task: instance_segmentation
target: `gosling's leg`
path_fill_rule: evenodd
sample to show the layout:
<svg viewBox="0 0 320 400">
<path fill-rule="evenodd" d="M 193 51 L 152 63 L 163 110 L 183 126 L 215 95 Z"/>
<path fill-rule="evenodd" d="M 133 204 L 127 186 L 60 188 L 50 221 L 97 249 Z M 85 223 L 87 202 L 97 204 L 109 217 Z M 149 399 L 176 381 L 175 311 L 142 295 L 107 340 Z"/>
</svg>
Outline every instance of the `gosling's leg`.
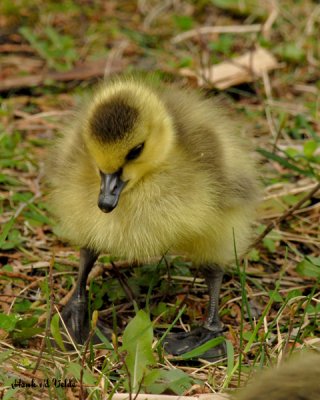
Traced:
<svg viewBox="0 0 320 400">
<path fill-rule="evenodd" d="M 90 328 L 89 324 L 88 307 L 88 297 L 86 289 L 86 284 L 88 276 L 98 256 L 98 254 L 87 248 L 82 248 L 80 251 L 80 262 L 78 276 L 75 290 L 69 301 L 64 308 L 61 315 L 68 330 L 73 339 L 79 344 L 83 344 L 88 337 Z"/>
<path fill-rule="evenodd" d="M 202 271 L 209 290 L 209 296 L 208 315 L 203 326 L 186 333 L 170 334 L 165 345 L 166 351 L 177 356 L 190 351 L 196 348 L 212 339 L 222 335 L 223 329 L 219 317 L 219 296 L 223 275 L 223 271 L 217 266 L 202 266 Z M 200 356 L 201 358 L 212 359 L 222 358 L 226 353 L 225 343 L 214 347 Z"/>
<path fill-rule="evenodd" d="M 223 331 L 219 316 L 219 298 L 223 276 L 223 272 L 220 267 L 214 266 L 204 266 L 202 270 L 207 286 L 208 286 L 209 296 L 208 314 L 206 320 L 203 327 L 220 335 Z"/>
</svg>

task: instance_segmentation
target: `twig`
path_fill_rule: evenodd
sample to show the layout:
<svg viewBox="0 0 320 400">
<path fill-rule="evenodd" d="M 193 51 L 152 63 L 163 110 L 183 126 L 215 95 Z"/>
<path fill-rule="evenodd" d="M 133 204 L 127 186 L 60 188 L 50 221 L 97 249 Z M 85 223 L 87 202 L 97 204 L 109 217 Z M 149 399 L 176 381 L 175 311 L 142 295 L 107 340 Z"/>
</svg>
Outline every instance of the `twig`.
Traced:
<svg viewBox="0 0 320 400">
<path fill-rule="evenodd" d="M 83 383 L 84 370 L 86 358 L 86 356 L 91 340 L 94 335 L 98 317 L 98 311 L 95 311 L 92 316 L 92 326 L 88 337 L 85 343 L 85 347 L 83 353 L 81 361 L 81 366 L 79 384 L 79 389 L 80 393 L 79 396 L 80 400 L 84 400 L 86 399 L 85 395 L 86 396 Z"/>
<path fill-rule="evenodd" d="M 41 72 L 35 75 L 24 76 L 5 79 L 2 79 L 0 83 L 0 92 L 29 87 L 39 86 L 44 84 L 46 80 L 60 81 L 64 82 L 77 80 L 81 81 L 96 78 L 103 77 L 105 71 L 106 59 L 96 60 L 92 62 L 88 62 L 77 65 L 70 71 L 62 72 Z M 119 72 L 123 69 L 123 65 L 112 65 L 112 69 L 108 73 Z"/>
<path fill-rule="evenodd" d="M 311 191 L 298 202 L 293 206 L 290 208 L 277 219 L 275 221 L 271 221 L 264 230 L 256 239 L 253 243 L 251 247 L 254 247 L 258 245 L 262 239 L 280 223 L 284 220 L 289 216 L 291 215 L 298 209 L 316 193 L 320 188 L 320 183 L 317 183 Z"/>
<path fill-rule="evenodd" d="M 20 215 L 24 208 L 28 206 L 34 202 L 34 201 L 42 195 L 40 194 L 42 193 L 38 192 L 32 198 L 27 201 L 20 204 L 15 213 L 13 217 L 15 219 Z"/>
<path fill-rule="evenodd" d="M 267 188 L 266 189 L 266 195 L 263 196 L 263 200 L 265 201 L 276 198 L 277 199 L 285 196 L 292 195 L 296 195 L 306 191 L 311 190 L 314 188 L 314 184 L 315 183 L 311 184 L 308 183 L 303 186 L 296 187 L 296 184 L 295 186 L 291 185 L 287 185 L 283 190 L 272 194 L 272 191 L 279 188 L 283 188 L 284 187 L 276 184 L 275 185 L 271 185 Z M 281 146 L 277 146 L 280 148 L 281 150 Z"/>
<path fill-rule="evenodd" d="M 45 331 L 44 336 L 42 340 L 38 357 L 34 368 L 32 372 L 33 372 L 34 375 L 40 364 L 42 357 L 43 352 L 45 347 L 46 339 L 49 335 L 51 317 L 52 317 L 54 302 L 53 280 L 53 272 L 52 274 L 54 263 L 54 253 L 50 262 L 49 275 L 49 287 L 50 291 L 49 300 L 49 312 L 47 318 Z"/>
<path fill-rule="evenodd" d="M 142 384 L 145 377 L 145 373 L 143 373 L 143 375 L 139 383 L 139 385 L 137 391 L 137 392 L 134 397 L 133 400 L 137 400 L 140 392 L 141 392 Z"/>
<path fill-rule="evenodd" d="M 118 357 L 119 360 L 121 361 L 124 368 L 127 374 L 128 379 L 128 383 L 129 393 L 126 394 L 126 400 L 133 400 L 132 395 L 133 397 L 133 392 L 131 375 L 127 364 L 125 360 L 125 356 L 124 353 L 120 353 L 119 351 L 117 337 L 115 333 L 113 333 L 112 336 L 112 340 L 115 352 Z M 108 397 L 108 400 L 114 399 L 115 394 L 113 394 L 112 397 Z"/>
<path fill-rule="evenodd" d="M 136 398 L 136 400 L 203 400 L 225 400 L 230 398 L 228 395 L 224 394 L 209 394 L 207 393 L 202 395 L 190 397 L 191 396 L 180 396 L 160 394 L 154 395 L 156 394 L 139 394 Z M 129 393 L 120 393 L 118 394 L 114 394 L 112 398 L 114 400 L 128 400 L 129 398 Z"/>
<path fill-rule="evenodd" d="M 124 279 L 122 275 L 118 269 L 116 265 L 116 264 L 111 261 L 111 264 L 113 267 L 112 271 L 118 280 L 121 286 L 130 302 L 133 302 L 135 297 L 133 292 L 130 287 L 127 283 L 126 279 Z"/>
<path fill-rule="evenodd" d="M 30 114 L 19 111 L 21 110 L 17 110 L 13 112 L 15 116 L 18 116 L 25 120 L 30 121 L 30 120 L 41 119 L 47 117 L 59 117 L 66 115 L 71 115 L 74 113 L 70 110 L 57 110 L 42 112 L 30 115 Z"/>
<path fill-rule="evenodd" d="M 54 305 L 55 309 L 55 310 L 59 316 L 60 321 L 65 332 L 67 337 L 68 337 L 69 343 L 73 345 L 74 350 L 77 352 L 79 359 L 81 356 L 80 352 L 76 344 L 71 336 L 71 335 L 67 327 L 66 326 L 65 322 L 62 317 L 60 312 L 56 305 Z"/>
<path fill-rule="evenodd" d="M 121 65 L 121 60 L 123 60 L 123 56 L 124 52 L 129 45 L 129 41 L 127 40 L 121 40 L 121 42 L 109 52 L 105 65 L 103 77 L 105 78 L 112 74 L 115 70 L 117 67 L 117 65 Z"/>
<path fill-rule="evenodd" d="M 143 28 L 147 30 L 148 29 L 150 29 L 150 27 L 154 20 L 160 16 L 162 14 L 168 11 L 172 4 L 172 0 L 166 0 L 163 2 L 161 2 L 151 9 L 149 13 L 146 16 L 143 22 Z"/>
<path fill-rule="evenodd" d="M 278 16 L 279 12 L 277 1 L 271 0 L 271 11 L 266 21 L 263 25 L 262 30 L 263 35 L 267 38 L 269 38 L 271 29 Z"/>
<path fill-rule="evenodd" d="M 36 277 L 32 277 L 22 273 L 6 271 L 2 270 L 0 272 L 0 277 L 3 276 L 8 277 L 14 279 L 19 279 L 26 280 L 32 282 L 36 281 L 39 279 Z"/>
<path fill-rule="evenodd" d="M 260 32 L 262 28 L 262 24 L 254 24 L 250 25 L 241 25 L 219 26 L 213 26 L 215 27 L 208 26 L 202 27 L 185 32 L 178 35 L 171 39 L 171 43 L 176 44 L 183 41 L 199 35 L 217 34 L 222 33 L 251 33 Z"/>
<path fill-rule="evenodd" d="M 269 105 L 266 105 L 265 110 L 268 124 L 271 134 L 274 139 L 273 149 L 275 149 L 276 144 L 280 136 L 280 130 L 277 130 L 277 128 L 274 119 L 272 115 L 272 112 Z M 264 87 L 266 96 L 269 103 L 272 99 L 272 92 L 269 77 L 267 71 L 263 71 L 262 75 L 263 79 Z"/>
<path fill-rule="evenodd" d="M 31 46 L 24 44 L 19 44 L 5 43 L 0 45 L 0 52 L 3 53 L 11 53 L 9 54 L 16 53 L 35 53 L 35 51 Z"/>
</svg>

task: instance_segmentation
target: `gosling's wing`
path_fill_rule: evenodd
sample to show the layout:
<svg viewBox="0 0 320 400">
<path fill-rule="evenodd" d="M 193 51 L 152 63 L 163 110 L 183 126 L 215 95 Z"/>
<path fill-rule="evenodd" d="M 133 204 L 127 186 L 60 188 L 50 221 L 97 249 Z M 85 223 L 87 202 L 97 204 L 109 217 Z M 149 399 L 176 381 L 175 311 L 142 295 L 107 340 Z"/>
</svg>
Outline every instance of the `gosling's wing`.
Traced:
<svg viewBox="0 0 320 400">
<path fill-rule="evenodd" d="M 179 146 L 185 151 L 190 163 L 194 163 L 196 172 L 197 169 L 205 171 L 210 175 L 212 184 L 220 193 L 225 204 L 236 203 L 251 200 L 256 200 L 258 189 L 255 164 L 249 155 L 251 150 L 240 134 L 241 125 L 234 121 L 231 111 L 226 109 L 217 99 L 206 98 L 200 93 L 188 90 L 174 89 L 164 90 L 162 94 L 165 103 L 174 121 Z"/>
</svg>

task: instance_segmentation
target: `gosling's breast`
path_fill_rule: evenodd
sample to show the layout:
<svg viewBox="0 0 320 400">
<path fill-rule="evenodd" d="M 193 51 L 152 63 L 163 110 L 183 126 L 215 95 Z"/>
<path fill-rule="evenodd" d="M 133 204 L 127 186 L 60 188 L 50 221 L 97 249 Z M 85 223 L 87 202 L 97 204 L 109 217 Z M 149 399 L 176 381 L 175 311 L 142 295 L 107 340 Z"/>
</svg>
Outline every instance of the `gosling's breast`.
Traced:
<svg viewBox="0 0 320 400">
<path fill-rule="evenodd" d="M 212 220 L 211 216 L 214 212 L 215 203 L 205 188 L 198 183 L 196 187 L 194 180 L 182 181 L 174 184 L 168 180 L 166 185 L 159 185 L 157 178 L 152 181 L 141 183 L 138 188 L 123 195 L 116 209 L 109 214 L 97 213 L 95 234 L 91 239 L 100 250 L 130 259 L 145 259 L 151 257 L 158 256 L 176 249 L 180 249 L 193 237 L 204 235 L 208 228 L 208 218 Z"/>
</svg>

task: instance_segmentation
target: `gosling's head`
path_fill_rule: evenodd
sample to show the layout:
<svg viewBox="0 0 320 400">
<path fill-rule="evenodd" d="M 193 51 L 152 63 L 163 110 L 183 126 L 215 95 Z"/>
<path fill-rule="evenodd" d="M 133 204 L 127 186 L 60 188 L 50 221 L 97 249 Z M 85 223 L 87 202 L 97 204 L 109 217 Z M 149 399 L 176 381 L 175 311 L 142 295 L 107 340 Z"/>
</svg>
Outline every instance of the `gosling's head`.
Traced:
<svg viewBox="0 0 320 400">
<path fill-rule="evenodd" d="M 92 103 L 89 108 L 87 121 L 84 127 L 84 139 L 89 153 L 97 167 L 101 178 L 101 184 L 98 205 L 103 212 L 111 212 L 117 205 L 121 194 L 131 189 L 145 176 L 160 168 L 167 161 L 174 142 L 174 132 L 171 118 L 158 96 L 150 89 L 142 84 L 128 80 L 114 83 L 100 88 L 94 97 Z"/>
</svg>

